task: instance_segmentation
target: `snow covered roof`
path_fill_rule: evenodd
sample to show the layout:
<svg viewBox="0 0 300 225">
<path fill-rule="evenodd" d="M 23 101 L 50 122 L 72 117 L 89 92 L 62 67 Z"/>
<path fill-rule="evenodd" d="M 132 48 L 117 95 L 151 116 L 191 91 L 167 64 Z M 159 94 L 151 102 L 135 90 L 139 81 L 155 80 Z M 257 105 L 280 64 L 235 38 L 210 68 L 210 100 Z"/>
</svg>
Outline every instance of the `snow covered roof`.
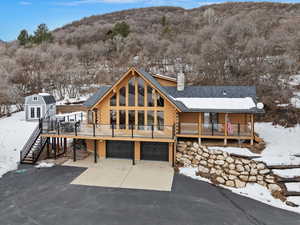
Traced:
<svg viewBox="0 0 300 225">
<path fill-rule="evenodd" d="M 192 109 L 210 109 L 219 110 L 217 109 L 226 110 L 249 110 L 256 107 L 256 105 L 251 97 L 247 97 L 243 98 L 176 98 L 176 100 L 182 102 L 187 108 Z"/>
</svg>

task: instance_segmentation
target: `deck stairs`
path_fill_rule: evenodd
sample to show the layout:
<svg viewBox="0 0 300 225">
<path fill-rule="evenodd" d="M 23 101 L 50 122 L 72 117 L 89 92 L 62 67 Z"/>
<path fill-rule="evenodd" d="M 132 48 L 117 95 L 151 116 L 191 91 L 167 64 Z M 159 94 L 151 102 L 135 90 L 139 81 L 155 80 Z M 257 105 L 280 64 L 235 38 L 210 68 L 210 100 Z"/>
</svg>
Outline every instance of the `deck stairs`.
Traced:
<svg viewBox="0 0 300 225">
<path fill-rule="evenodd" d="M 35 129 L 26 143 L 23 147 L 20 153 L 20 163 L 25 164 L 35 164 L 38 160 L 46 144 L 47 138 L 42 137 L 41 134 L 41 130 L 40 123 Z"/>
</svg>

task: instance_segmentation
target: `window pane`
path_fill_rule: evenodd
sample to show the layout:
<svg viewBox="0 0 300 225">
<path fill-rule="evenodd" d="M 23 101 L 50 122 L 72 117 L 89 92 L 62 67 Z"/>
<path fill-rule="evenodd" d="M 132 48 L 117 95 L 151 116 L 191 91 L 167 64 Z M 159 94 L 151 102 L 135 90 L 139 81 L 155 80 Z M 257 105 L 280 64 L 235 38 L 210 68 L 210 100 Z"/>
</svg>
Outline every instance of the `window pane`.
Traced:
<svg viewBox="0 0 300 225">
<path fill-rule="evenodd" d="M 34 108 L 31 108 L 30 114 L 31 112 L 31 118 L 34 118 L 35 116 L 35 112 Z"/>
<path fill-rule="evenodd" d="M 110 106 L 116 106 L 116 94 L 114 94 L 110 99 Z"/>
<path fill-rule="evenodd" d="M 144 120 L 144 111 L 138 111 L 138 129 L 140 129 L 140 130 L 144 129 L 144 123 L 145 125 Z"/>
<path fill-rule="evenodd" d="M 126 102 L 126 89 L 127 88 L 123 87 L 119 90 L 119 102 L 120 100 L 119 105 L 121 106 L 125 106 Z"/>
<path fill-rule="evenodd" d="M 143 79 L 139 78 L 138 79 L 138 106 L 144 106 L 144 83 Z"/>
<path fill-rule="evenodd" d="M 147 125 L 149 126 L 154 125 L 154 111 L 150 110 L 152 111 L 147 111 Z"/>
<path fill-rule="evenodd" d="M 147 102 L 148 106 L 154 106 L 154 101 L 153 100 L 154 94 L 154 90 L 149 86 L 147 86 Z"/>
<path fill-rule="evenodd" d="M 128 86 L 128 95 L 129 93 L 128 102 L 129 106 L 135 106 L 135 78 L 133 78 L 129 81 Z"/>
<path fill-rule="evenodd" d="M 158 130 L 163 130 L 164 128 L 164 112 L 162 111 L 157 111 L 157 116 Z"/>
<path fill-rule="evenodd" d="M 131 125 L 135 125 L 135 111 L 133 110 L 129 110 L 128 113 L 128 119 L 130 127 L 131 129 Z"/>
<path fill-rule="evenodd" d="M 116 125 L 116 116 L 117 118 L 116 110 L 110 110 L 110 124 L 112 125 Z"/>
<path fill-rule="evenodd" d="M 90 109 L 88 112 L 88 122 L 89 124 L 93 123 L 93 113 Z"/>
<path fill-rule="evenodd" d="M 121 129 L 125 129 L 126 127 L 126 111 L 124 110 L 120 110 L 119 113 L 119 128 Z"/>
<path fill-rule="evenodd" d="M 37 110 L 37 118 L 40 118 L 41 116 L 41 108 L 38 107 Z"/>
<path fill-rule="evenodd" d="M 157 98 L 157 106 L 159 107 L 163 107 L 164 105 L 164 100 L 158 93 L 156 94 Z"/>
</svg>

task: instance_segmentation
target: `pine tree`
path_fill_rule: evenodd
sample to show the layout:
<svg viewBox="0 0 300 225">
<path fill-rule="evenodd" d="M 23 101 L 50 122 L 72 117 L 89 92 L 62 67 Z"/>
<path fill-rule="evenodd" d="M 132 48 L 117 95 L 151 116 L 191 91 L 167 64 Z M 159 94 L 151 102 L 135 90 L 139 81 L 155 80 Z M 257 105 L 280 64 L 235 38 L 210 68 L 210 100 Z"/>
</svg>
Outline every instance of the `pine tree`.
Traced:
<svg viewBox="0 0 300 225">
<path fill-rule="evenodd" d="M 119 35 L 123 37 L 127 37 L 129 35 L 130 31 L 130 27 L 127 23 L 123 21 L 124 22 L 118 23 L 117 22 L 114 26 L 113 31 L 112 29 L 113 35 L 114 36 Z"/>
<path fill-rule="evenodd" d="M 22 45 L 26 45 L 29 41 L 29 36 L 27 30 L 23 29 L 23 31 L 22 29 L 18 37 L 19 38 L 17 38 L 21 46 Z"/>
<path fill-rule="evenodd" d="M 51 42 L 53 41 L 53 37 L 51 33 L 51 31 L 50 33 L 46 24 L 40 24 L 37 29 L 34 33 L 33 40 L 34 43 L 39 44 L 43 42 Z"/>
</svg>

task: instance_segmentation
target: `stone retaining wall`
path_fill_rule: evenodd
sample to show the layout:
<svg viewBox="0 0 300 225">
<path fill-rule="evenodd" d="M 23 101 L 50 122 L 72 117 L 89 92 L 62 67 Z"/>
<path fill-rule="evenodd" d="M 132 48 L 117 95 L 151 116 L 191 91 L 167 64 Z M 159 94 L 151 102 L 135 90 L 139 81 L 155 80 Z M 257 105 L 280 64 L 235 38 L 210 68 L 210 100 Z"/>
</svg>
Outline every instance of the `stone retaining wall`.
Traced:
<svg viewBox="0 0 300 225">
<path fill-rule="evenodd" d="M 268 169 L 264 163 L 235 156 L 232 156 L 227 152 L 220 150 L 210 150 L 205 146 L 199 146 L 197 142 L 183 141 L 179 141 L 177 147 L 176 160 L 179 165 L 183 165 L 185 167 L 198 167 L 198 171 L 197 175 L 205 177 L 211 180 L 213 183 L 225 185 L 230 187 L 241 188 L 245 187 L 247 183 L 257 183 L 268 188 L 273 193 L 282 196 L 283 191 L 280 185 L 277 181 L 277 177 Z"/>
</svg>

